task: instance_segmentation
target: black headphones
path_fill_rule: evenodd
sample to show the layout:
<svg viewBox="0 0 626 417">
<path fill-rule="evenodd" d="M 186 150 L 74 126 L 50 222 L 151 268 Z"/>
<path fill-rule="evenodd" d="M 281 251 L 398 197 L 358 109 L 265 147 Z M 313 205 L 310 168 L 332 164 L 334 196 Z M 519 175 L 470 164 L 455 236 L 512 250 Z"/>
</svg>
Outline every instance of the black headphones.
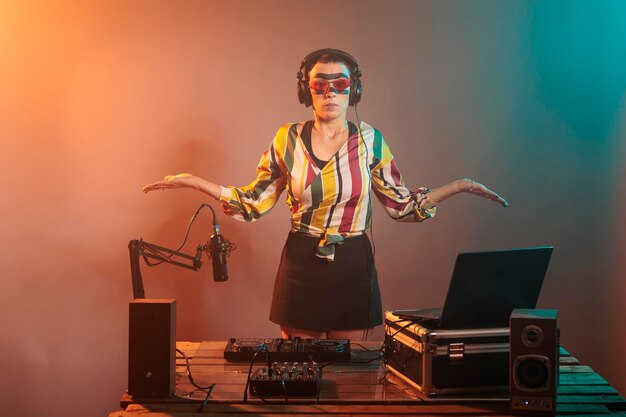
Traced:
<svg viewBox="0 0 626 417">
<path fill-rule="evenodd" d="M 350 67 L 351 77 L 351 82 L 349 100 L 349 105 L 354 106 L 360 101 L 362 93 L 362 86 L 360 78 L 362 74 L 358 66 L 356 59 L 346 52 L 337 49 L 325 48 L 309 53 L 302 61 L 297 75 L 298 81 L 297 87 L 298 101 L 308 107 L 312 106 L 312 98 L 308 81 L 308 73 L 317 60 L 322 56 L 326 54 L 334 55 L 346 60 Z"/>
</svg>

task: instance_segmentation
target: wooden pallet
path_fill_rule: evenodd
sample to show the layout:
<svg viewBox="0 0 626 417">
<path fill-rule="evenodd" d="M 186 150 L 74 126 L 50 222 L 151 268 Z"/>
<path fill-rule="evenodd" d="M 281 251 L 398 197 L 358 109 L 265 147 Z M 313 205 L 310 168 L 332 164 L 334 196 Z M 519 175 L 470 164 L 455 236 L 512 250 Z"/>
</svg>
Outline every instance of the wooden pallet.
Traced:
<svg viewBox="0 0 626 417">
<path fill-rule="evenodd" d="M 202 342 L 177 342 L 177 348 L 183 351 L 190 361 L 190 367 L 194 381 L 201 386 L 215 385 L 208 402 L 202 409 L 201 413 L 235 416 L 240 415 L 352 415 L 477 416 L 487 415 L 496 416 L 508 414 L 508 398 L 498 394 L 468 397 L 461 396 L 440 398 L 427 398 L 384 369 L 379 359 L 381 342 L 352 343 L 352 362 L 332 364 L 324 368 L 319 400 L 307 399 L 273 399 L 268 402 L 253 397 L 243 402 L 244 389 L 250 367 L 248 363 L 231 363 L 222 359 L 226 341 L 206 341 Z M 557 415 L 562 416 L 583 416 L 626 417 L 626 400 L 599 375 L 588 366 L 582 365 L 565 350 L 561 348 L 560 369 L 560 385 L 557 392 Z M 197 415 L 206 394 L 192 386 L 186 373 L 186 363 L 182 355 L 177 354 L 176 395 L 164 400 L 140 400 L 124 394 L 121 400 L 122 410 L 111 413 L 108 417 L 180 417 Z"/>
</svg>

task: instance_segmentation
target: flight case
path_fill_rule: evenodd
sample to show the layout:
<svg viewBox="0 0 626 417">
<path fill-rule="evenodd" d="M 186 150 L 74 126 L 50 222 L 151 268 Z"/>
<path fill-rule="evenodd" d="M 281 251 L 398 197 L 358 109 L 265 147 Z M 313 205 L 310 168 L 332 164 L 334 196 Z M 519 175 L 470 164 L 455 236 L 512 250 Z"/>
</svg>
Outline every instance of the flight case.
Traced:
<svg viewBox="0 0 626 417">
<path fill-rule="evenodd" d="M 426 396 L 471 393 L 506 392 L 509 388 L 509 328 L 460 329 L 454 330 L 429 328 L 426 322 L 404 319 L 391 312 L 385 312 L 385 359 L 387 368 Z"/>
</svg>

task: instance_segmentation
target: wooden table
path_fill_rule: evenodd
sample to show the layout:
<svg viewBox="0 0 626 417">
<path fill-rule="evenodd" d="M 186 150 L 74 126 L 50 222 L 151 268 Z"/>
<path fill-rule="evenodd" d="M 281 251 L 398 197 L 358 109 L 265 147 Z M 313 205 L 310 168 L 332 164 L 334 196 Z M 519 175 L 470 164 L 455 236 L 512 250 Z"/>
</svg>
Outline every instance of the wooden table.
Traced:
<svg viewBox="0 0 626 417">
<path fill-rule="evenodd" d="M 244 415 L 306 415 L 319 414 L 366 415 L 479 416 L 486 415 L 495 416 L 508 414 L 508 397 L 501 396 L 426 398 L 384 368 L 379 358 L 381 342 L 352 343 L 352 363 L 331 364 L 324 368 L 319 401 L 308 399 L 291 399 L 285 404 L 283 399 L 277 398 L 268 403 L 251 396 L 244 404 L 243 395 L 250 364 L 226 362 L 223 358 L 226 341 L 206 341 L 202 342 L 178 342 L 176 346 L 190 358 L 192 376 L 197 385 L 206 386 L 216 383 L 208 402 L 200 412 L 204 414 Z M 557 412 L 559 416 L 572 415 L 583 416 L 626 417 L 626 400 L 599 375 L 588 366 L 580 365 L 578 360 L 561 348 L 560 371 L 560 382 L 557 401 Z M 179 417 L 196 415 L 205 397 L 203 392 L 195 389 L 189 381 L 183 357 L 179 354 L 177 358 L 176 395 L 164 400 L 140 400 L 124 394 L 121 400 L 123 411 L 110 412 L 109 417 Z M 264 365 L 261 360 L 253 369 Z"/>
</svg>

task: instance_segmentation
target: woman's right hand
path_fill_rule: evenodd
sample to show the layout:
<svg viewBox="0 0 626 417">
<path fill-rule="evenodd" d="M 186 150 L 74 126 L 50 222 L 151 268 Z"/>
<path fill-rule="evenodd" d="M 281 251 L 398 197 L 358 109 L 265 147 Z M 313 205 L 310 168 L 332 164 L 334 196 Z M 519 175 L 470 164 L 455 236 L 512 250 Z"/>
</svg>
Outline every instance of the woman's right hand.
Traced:
<svg viewBox="0 0 626 417">
<path fill-rule="evenodd" d="M 147 185 L 143 187 L 143 191 L 147 193 L 148 192 L 161 189 L 161 190 L 177 188 L 186 188 L 199 189 L 199 178 L 191 174 L 187 173 L 182 173 L 175 175 L 170 175 L 166 176 L 163 180 Z"/>
<path fill-rule="evenodd" d="M 508 202 L 505 199 L 495 192 L 491 190 L 484 185 L 469 178 L 464 178 L 461 182 L 465 184 L 461 186 L 462 191 L 465 192 L 470 193 L 497 203 L 501 205 L 505 208 L 509 206 Z"/>
<path fill-rule="evenodd" d="M 431 205 L 436 205 L 446 199 L 461 192 L 465 192 L 476 195 L 497 203 L 504 207 L 508 207 L 508 202 L 499 195 L 482 184 L 473 180 L 465 177 L 464 179 L 455 181 L 432 190 L 427 195 Z"/>
<path fill-rule="evenodd" d="M 221 195 L 221 186 L 191 174 L 187 173 L 181 173 L 179 174 L 166 176 L 164 180 L 149 184 L 143 187 L 143 191 L 146 193 L 155 190 L 162 190 L 180 188 L 191 188 L 202 192 L 212 197 L 217 200 L 219 200 Z"/>
</svg>

